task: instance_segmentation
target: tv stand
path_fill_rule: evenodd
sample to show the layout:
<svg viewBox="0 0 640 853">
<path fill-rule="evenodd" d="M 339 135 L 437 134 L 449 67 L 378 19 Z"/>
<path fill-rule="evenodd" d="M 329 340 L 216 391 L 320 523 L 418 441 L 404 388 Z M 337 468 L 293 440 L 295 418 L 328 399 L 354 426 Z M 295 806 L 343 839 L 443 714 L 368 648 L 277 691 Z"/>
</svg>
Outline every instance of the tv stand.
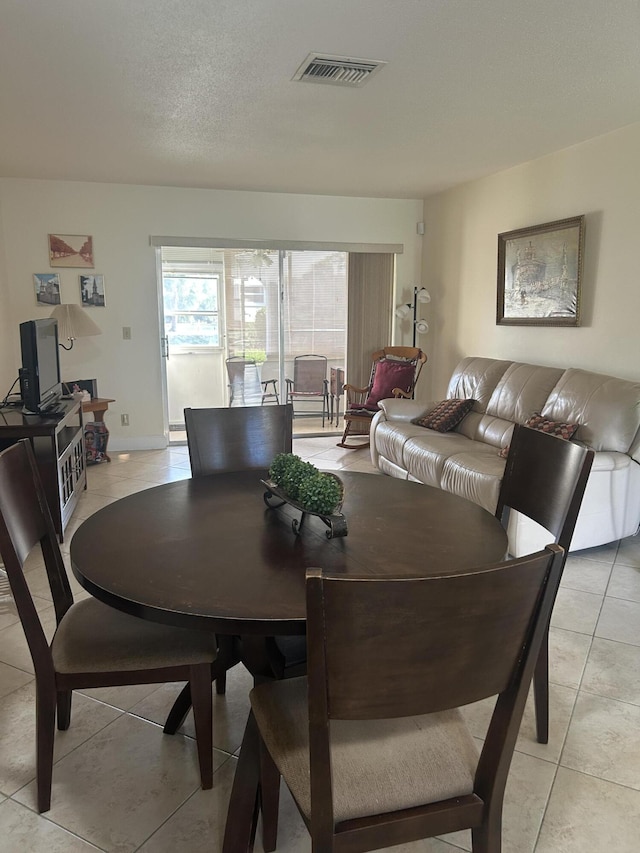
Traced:
<svg viewBox="0 0 640 853">
<path fill-rule="evenodd" d="M 42 415 L 24 414 L 19 410 L 3 410 L 0 414 L 0 449 L 3 449 L 26 437 L 31 441 L 56 532 L 62 543 L 64 530 L 86 485 L 86 474 L 83 422 L 80 402 L 62 400 L 58 413 Z"/>
</svg>

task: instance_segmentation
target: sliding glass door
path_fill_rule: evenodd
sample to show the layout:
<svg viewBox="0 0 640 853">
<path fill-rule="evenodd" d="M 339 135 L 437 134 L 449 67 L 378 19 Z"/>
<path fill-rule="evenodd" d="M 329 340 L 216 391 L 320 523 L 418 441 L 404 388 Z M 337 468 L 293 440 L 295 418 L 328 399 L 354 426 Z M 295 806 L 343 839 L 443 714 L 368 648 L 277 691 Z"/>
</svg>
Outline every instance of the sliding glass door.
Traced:
<svg viewBox="0 0 640 853">
<path fill-rule="evenodd" d="M 344 368 L 347 330 L 347 252 L 164 247 L 160 250 L 163 357 L 166 378 L 167 420 L 170 441 L 184 440 L 184 406 L 264 405 L 287 399 L 287 379 L 294 379 L 295 356 L 313 354 L 326 357 L 326 380 L 330 379 L 332 367 Z M 295 434 L 323 430 L 317 401 L 296 403 Z"/>
</svg>

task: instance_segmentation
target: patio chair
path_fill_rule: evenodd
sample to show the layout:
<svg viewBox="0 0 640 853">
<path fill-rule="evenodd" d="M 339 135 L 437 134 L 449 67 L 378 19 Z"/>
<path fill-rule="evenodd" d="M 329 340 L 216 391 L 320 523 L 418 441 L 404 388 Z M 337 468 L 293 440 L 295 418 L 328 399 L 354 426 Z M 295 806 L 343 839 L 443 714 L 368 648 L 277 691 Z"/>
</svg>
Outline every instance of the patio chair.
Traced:
<svg viewBox="0 0 640 853">
<path fill-rule="evenodd" d="M 383 399 L 394 397 L 413 398 L 415 388 L 423 366 L 428 358 L 419 348 L 409 347 L 389 347 L 373 352 L 371 373 L 368 385 L 364 388 L 357 388 L 348 383 L 344 386 L 347 396 L 344 418 L 345 426 L 342 438 L 337 446 L 352 449 L 358 449 L 368 446 L 371 421 L 378 410 L 378 402 Z M 356 443 L 346 443 L 351 436 L 365 436 L 366 440 Z"/>
<path fill-rule="evenodd" d="M 246 405 L 247 397 L 251 396 L 256 397 L 260 393 L 262 406 L 265 401 L 275 399 L 276 404 L 279 404 L 279 398 L 276 379 L 260 380 L 256 361 L 242 356 L 231 356 L 225 361 L 228 377 L 229 399 L 229 407 L 234 406 L 234 400 L 237 400 L 236 405 Z"/>
<path fill-rule="evenodd" d="M 327 374 L 328 359 L 324 356 L 308 354 L 294 357 L 294 380 L 286 379 L 287 387 L 287 401 L 293 405 L 296 401 L 308 403 L 315 401 L 322 405 L 322 427 L 329 412 L 329 392 Z M 294 417 L 307 416 L 314 416 L 308 413 L 302 414 L 294 411 Z"/>
</svg>

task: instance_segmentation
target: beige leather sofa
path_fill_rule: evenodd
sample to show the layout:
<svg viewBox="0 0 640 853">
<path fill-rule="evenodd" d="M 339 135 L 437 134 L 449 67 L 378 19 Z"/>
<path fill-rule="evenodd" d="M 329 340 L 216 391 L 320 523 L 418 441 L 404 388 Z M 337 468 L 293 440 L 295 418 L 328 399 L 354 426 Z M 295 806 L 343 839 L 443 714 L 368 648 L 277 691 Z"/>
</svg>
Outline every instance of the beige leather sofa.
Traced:
<svg viewBox="0 0 640 853">
<path fill-rule="evenodd" d="M 486 358 L 470 357 L 459 363 L 450 380 L 446 398 L 475 398 L 474 407 L 453 432 L 441 433 L 412 424 L 412 420 L 427 413 L 436 404 L 396 399 L 382 401 L 371 426 L 371 454 L 374 465 L 386 474 L 435 486 L 476 502 L 494 513 L 506 459 L 499 457 L 499 450 L 509 443 L 514 422 L 523 423 L 536 411 L 553 421 L 580 423 L 574 438 L 597 451 L 572 542 L 571 551 L 600 545 L 635 533 L 640 523 L 640 382 L 633 382 L 577 369 L 554 368 Z M 530 520 L 514 512 L 509 523 L 510 552 L 517 556 L 536 550 L 550 540 L 548 534 Z"/>
</svg>

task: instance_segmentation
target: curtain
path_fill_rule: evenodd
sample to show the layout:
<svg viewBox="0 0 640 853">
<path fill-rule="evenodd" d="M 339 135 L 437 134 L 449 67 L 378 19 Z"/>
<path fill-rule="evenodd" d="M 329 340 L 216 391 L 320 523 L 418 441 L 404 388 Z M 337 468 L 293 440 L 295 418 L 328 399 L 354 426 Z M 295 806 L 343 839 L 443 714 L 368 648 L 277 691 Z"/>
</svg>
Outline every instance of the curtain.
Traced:
<svg viewBox="0 0 640 853">
<path fill-rule="evenodd" d="M 395 255 L 391 253 L 349 253 L 348 268 L 348 322 L 346 376 L 345 381 L 357 387 L 364 387 L 368 384 L 371 368 L 371 356 L 374 351 L 391 344 L 393 287 L 395 264 Z"/>
</svg>

